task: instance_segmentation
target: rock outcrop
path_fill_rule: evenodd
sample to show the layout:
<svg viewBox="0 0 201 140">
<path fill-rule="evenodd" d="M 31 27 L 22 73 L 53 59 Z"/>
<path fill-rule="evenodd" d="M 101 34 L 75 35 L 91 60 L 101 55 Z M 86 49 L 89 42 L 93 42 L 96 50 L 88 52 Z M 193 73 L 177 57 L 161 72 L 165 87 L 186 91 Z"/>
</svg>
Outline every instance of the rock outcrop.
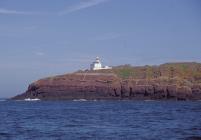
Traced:
<svg viewBox="0 0 201 140">
<path fill-rule="evenodd" d="M 22 100 L 28 98 L 38 98 L 42 100 L 73 100 L 77 99 L 98 100 L 201 100 L 201 84 L 197 83 L 179 84 L 177 83 L 181 83 L 181 79 L 176 78 L 166 79 L 166 80 L 158 78 L 154 79 L 136 79 L 130 78 L 124 79 L 120 77 L 114 73 L 103 73 L 96 71 L 92 72 L 82 72 L 52 77 L 39 80 L 31 84 L 26 92 L 11 99 Z"/>
</svg>

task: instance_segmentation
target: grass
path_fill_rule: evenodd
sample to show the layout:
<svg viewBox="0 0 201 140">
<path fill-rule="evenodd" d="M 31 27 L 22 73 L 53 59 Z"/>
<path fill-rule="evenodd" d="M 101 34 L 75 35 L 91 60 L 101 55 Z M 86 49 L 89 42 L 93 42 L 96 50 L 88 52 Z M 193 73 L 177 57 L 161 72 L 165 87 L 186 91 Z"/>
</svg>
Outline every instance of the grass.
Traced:
<svg viewBox="0 0 201 140">
<path fill-rule="evenodd" d="M 126 79 L 144 79 L 149 80 L 156 79 L 160 80 L 170 81 L 170 83 L 172 79 L 177 79 L 177 84 L 181 84 L 181 85 L 185 84 L 194 83 L 201 83 L 201 64 L 199 63 L 192 62 L 188 62 L 186 63 L 168 63 L 157 66 L 147 66 L 149 65 L 143 66 L 139 66 L 123 65 L 115 67 L 114 66 L 112 70 L 101 70 L 97 72 L 102 73 L 112 73 L 116 74 L 119 78 Z M 93 72 L 95 71 L 90 71 Z"/>
<path fill-rule="evenodd" d="M 191 83 L 193 81 L 199 83 L 201 83 L 201 64 L 199 63 L 169 63 L 158 66 L 149 66 L 133 67 L 129 65 L 125 65 L 116 67 L 113 68 L 112 72 L 116 74 L 118 76 L 123 79 L 132 79 L 130 78 L 137 79 L 146 79 L 150 80 L 151 79 L 155 79 L 165 77 L 168 79 L 179 78 L 177 79 L 184 80 L 182 79 L 187 80 L 191 79 Z"/>
</svg>

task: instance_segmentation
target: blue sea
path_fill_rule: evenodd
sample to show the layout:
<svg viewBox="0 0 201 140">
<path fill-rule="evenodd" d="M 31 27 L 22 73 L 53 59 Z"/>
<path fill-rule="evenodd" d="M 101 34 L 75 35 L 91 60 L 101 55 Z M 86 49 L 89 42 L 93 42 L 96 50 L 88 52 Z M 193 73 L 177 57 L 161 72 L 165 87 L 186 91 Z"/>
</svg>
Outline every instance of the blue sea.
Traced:
<svg viewBox="0 0 201 140">
<path fill-rule="evenodd" d="M 189 101 L 180 102 L 172 101 L 8 101 L 0 100 L 0 140 L 27 140 L 31 139 L 40 140 L 178 140 L 201 140 L 201 101 L 195 101 L 193 102 Z"/>
</svg>

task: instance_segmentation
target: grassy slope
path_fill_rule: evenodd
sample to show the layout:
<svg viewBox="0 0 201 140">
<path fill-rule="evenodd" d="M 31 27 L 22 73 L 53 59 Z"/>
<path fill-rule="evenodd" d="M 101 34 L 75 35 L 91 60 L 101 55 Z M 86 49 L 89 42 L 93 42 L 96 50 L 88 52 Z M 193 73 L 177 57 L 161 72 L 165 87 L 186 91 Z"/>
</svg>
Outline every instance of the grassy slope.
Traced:
<svg viewBox="0 0 201 140">
<path fill-rule="evenodd" d="M 201 64 L 199 63 L 191 62 L 187 62 L 185 63 L 168 63 L 157 66 L 138 66 L 134 67 L 129 65 L 124 65 L 115 67 L 114 66 L 112 70 L 100 70 L 97 72 L 106 73 L 114 73 L 119 77 L 123 79 L 144 79 L 151 80 L 155 79 L 168 81 L 175 80 L 182 83 L 179 84 L 182 84 L 183 82 L 188 83 L 196 83 L 201 84 Z"/>
</svg>

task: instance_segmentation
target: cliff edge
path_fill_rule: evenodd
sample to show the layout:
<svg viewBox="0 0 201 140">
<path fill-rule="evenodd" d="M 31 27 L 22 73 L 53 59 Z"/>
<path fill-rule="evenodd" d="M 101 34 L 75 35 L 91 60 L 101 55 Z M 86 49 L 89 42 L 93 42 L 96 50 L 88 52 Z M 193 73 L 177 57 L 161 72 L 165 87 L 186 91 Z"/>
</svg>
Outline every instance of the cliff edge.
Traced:
<svg viewBox="0 0 201 140">
<path fill-rule="evenodd" d="M 36 81 L 29 85 L 28 89 L 25 93 L 16 96 L 11 99 L 18 100 L 22 100 L 28 98 L 32 99 L 37 98 L 43 100 L 73 100 L 77 99 L 98 100 L 164 100 L 201 100 L 201 63 L 167 63 L 159 66 L 145 66 L 133 67 L 129 65 L 125 65 L 114 67 L 110 70 L 87 71 L 80 71 L 70 74 L 62 75 L 51 77 L 46 78 Z"/>
</svg>

